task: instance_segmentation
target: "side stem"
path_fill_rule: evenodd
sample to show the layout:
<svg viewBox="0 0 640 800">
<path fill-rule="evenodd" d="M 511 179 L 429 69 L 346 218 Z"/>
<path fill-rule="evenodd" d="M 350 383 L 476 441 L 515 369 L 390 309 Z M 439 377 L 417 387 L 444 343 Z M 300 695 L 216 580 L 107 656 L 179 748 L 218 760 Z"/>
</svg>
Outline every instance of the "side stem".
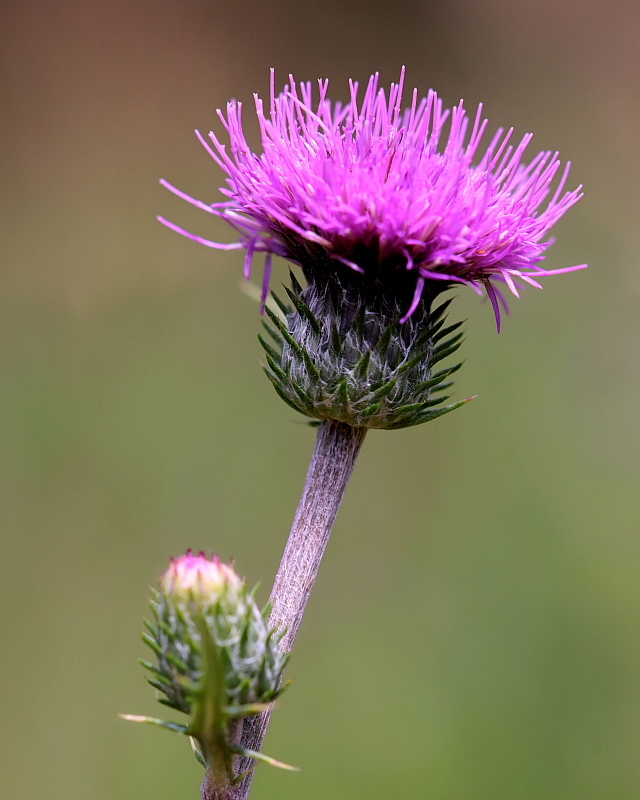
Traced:
<svg viewBox="0 0 640 800">
<path fill-rule="evenodd" d="M 319 426 L 316 444 L 301 498 L 270 598 L 273 607 L 269 623 L 274 627 L 287 630 L 280 643 L 281 650 L 289 652 L 293 646 L 333 525 L 367 429 L 354 427 L 338 421 L 323 421 Z M 242 736 L 242 746 L 259 752 L 272 714 L 268 710 L 257 716 L 245 719 Z M 244 800 L 248 797 L 253 773 L 251 771 L 237 787 L 235 799 Z M 250 768 L 255 762 L 244 759 L 239 766 L 238 774 Z"/>
</svg>

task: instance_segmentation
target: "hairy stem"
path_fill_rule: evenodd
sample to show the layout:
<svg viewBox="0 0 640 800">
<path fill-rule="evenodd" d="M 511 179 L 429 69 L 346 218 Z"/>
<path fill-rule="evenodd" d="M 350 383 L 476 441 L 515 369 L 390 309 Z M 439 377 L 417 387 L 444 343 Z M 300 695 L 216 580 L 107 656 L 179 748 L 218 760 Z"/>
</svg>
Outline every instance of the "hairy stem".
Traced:
<svg viewBox="0 0 640 800">
<path fill-rule="evenodd" d="M 236 720 L 231 722 L 227 731 L 217 731 L 216 740 L 212 742 L 210 747 L 205 774 L 201 787 L 201 794 L 202 800 L 235 800 L 236 794 L 236 788 L 233 784 L 234 763 L 238 761 L 237 757 L 232 755 L 227 744 L 228 740 L 235 743 L 239 743 L 241 734 L 241 720 Z"/>
<path fill-rule="evenodd" d="M 271 595 L 272 611 L 269 624 L 286 631 L 279 645 L 286 653 L 291 650 L 339 508 L 367 429 L 354 427 L 338 421 L 323 421 L 319 427 L 315 448 L 301 498 Z M 272 714 L 268 710 L 257 716 L 245 719 L 242 736 L 242 746 L 259 752 Z M 247 800 L 253 773 L 249 773 L 236 788 L 235 800 Z M 244 759 L 239 767 L 239 773 L 250 768 L 254 762 Z"/>
</svg>

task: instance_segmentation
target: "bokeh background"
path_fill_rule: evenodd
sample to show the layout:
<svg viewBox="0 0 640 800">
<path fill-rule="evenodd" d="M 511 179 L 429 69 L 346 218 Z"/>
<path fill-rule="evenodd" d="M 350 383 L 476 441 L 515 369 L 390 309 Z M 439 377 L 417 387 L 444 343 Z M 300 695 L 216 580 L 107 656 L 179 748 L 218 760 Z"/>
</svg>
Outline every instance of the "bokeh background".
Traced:
<svg viewBox="0 0 640 800">
<path fill-rule="evenodd" d="M 157 212 L 214 239 L 230 232 L 157 186 L 162 176 L 202 199 L 215 200 L 221 176 L 191 132 L 217 126 L 216 107 L 268 89 L 268 68 L 303 79 L 330 77 L 333 97 L 345 97 L 347 77 L 364 80 L 377 69 L 388 84 L 406 64 L 408 85 L 437 89 L 448 103 L 484 101 L 491 124 L 535 131 L 535 149 L 557 149 L 574 163 L 572 185 L 583 182 L 588 194 L 558 227 L 550 267 L 590 262 L 589 271 L 546 279 L 544 292 L 527 291 L 497 337 L 490 308 L 462 290 L 455 305 L 469 332 L 455 397 L 479 396 L 453 415 L 408 432 L 369 434 L 333 536 L 290 667 L 294 683 L 281 702 L 264 749 L 304 769 L 295 776 L 260 766 L 252 798 L 308 800 L 630 800 L 640 795 L 640 434 L 638 221 L 640 209 L 640 8 L 635 0 L 263 0 L 4 0 L 0 28 L 2 193 L 0 548 L 0 795 L 8 800 L 174 800 L 198 797 L 200 768 L 178 736 L 121 722 L 115 712 L 157 713 L 136 658 L 145 654 L 138 636 L 149 590 L 170 557 L 192 546 L 230 557 L 266 599 L 304 478 L 314 436 L 277 398 L 260 370 L 258 306 L 241 290 L 239 254 L 210 252 L 159 226 Z"/>
</svg>

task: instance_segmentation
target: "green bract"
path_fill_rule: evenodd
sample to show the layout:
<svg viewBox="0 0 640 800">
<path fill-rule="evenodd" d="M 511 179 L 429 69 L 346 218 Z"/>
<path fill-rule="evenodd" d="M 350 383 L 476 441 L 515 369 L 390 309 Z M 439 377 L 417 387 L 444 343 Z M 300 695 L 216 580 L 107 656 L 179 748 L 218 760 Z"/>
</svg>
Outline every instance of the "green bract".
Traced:
<svg viewBox="0 0 640 800">
<path fill-rule="evenodd" d="M 451 301 L 445 301 L 432 310 L 430 304 L 422 304 L 409 319 L 401 321 L 405 308 L 399 303 L 380 297 L 367 296 L 335 280 L 324 285 L 312 284 L 304 291 L 291 273 L 292 289 L 285 289 L 293 306 L 287 306 L 274 294 L 281 316 L 266 308 L 268 319 L 263 324 L 274 344 L 259 336 L 268 364 L 266 372 L 278 394 L 290 407 L 311 418 L 337 420 L 356 427 L 395 429 L 416 425 L 436 418 L 463 405 L 466 400 L 444 406 L 450 395 L 442 395 L 453 384 L 447 380 L 462 364 L 435 370 L 436 365 L 457 350 L 461 343 L 462 333 L 455 333 L 462 323 L 445 326 L 445 313 Z"/>
</svg>

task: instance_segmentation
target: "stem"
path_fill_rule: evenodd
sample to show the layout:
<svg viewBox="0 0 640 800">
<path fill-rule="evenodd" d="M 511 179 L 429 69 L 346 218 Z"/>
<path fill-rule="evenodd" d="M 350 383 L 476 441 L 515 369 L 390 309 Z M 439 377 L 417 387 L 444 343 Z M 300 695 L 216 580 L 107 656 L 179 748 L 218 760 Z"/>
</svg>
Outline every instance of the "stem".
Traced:
<svg viewBox="0 0 640 800">
<path fill-rule="evenodd" d="M 331 420 L 320 423 L 315 447 L 302 495 L 271 595 L 272 611 L 269 625 L 286 631 L 280 643 L 280 649 L 287 653 L 291 650 L 339 508 L 367 429 L 353 427 L 342 422 Z M 259 715 L 245 719 L 242 736 L 242 747 L 256 751 L 260 750 L 271 716 L 270 709 Z M 234 800 L 247 800 L 254 772 L 250 772 L 237 787 Z M 237 774 L 250 768 L 255 762 L 243 758 Z"/>
<path fill-rule="evenodd" d="M 201 788 L 201 794 L 202 800 L 235 800 L 234 795 L 234 788 L 231 783 L 231 779 L 221 779 L 214 769 L 212 770 L 207 767 Z"/>
<path fill-rule="evenodd" d="M 232 753 L 228 745 L 228 741 L 239 743 L 242 724 L 240 720 L 234 720 L 229 725 L 228 729 L 217 730 L 214 740 L 206 750 L 205 755 L 207 762 L 205 774 L 201 787 L 201 794 L 202 800 L 235 800 L 235 788 L 233 784 L 234 765 L 238 759 Z"/>
</svg>

